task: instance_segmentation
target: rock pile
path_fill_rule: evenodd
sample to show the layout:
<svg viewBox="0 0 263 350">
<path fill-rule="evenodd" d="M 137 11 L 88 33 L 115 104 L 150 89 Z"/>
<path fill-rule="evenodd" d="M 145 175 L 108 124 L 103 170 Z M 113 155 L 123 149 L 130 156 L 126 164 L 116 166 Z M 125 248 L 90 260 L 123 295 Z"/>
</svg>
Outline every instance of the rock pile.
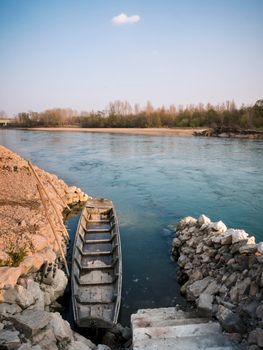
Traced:
<svg viewBox="0 0 263 350">
<path fill-rule="evenodd" d="M 95 345 L 87 339 L 72 331 L 67 321 L 63 320 L 60 314 L 56 312 L 50 312 L 53 303 L 58 297 L 62 296 L 67 284 L 67 278 L 62 270 L 53 265 L 50 269 L 53 271 L 52 278 L 47 278 L 45 266 L 41 271 L 19 279 L 15 286 L 0 290 L 0 349 L 13 349 L 26 350 L 30 349 L 41 350 L 49 350 L 66 349 L 70 350 L 95 349 Z"/>
<path fill-rule="evenodd" d="M 248 235 L 244 230 L 228 229 L 222 221 L 214 222 L 202 214 L 198 219 L 187 217 L 181 220 L 176 229 L 176 238 L 174 238 L 172 252 L 178 263 L 178 280 L 182 284 L 181 291 L 189 301 L 194 302 L 201 313 L 205 315 L 217 318 L 225 331 L 247 346 L 251 350 L 263 348 L 263 243 L 256 244 L 255 238 Z"/>
<path fill-rule="evenodd" d="M 194 136 L 217 137 L 224 138 L 232 138 L 253 139 L 263 139 L 263 132 L 258 130 L 241 129 L 232 127 L 214 127 L 216 128 L 212 128 L 206 129 L 202 131 L 198 131 L 193 133 Z"/>
</svg>

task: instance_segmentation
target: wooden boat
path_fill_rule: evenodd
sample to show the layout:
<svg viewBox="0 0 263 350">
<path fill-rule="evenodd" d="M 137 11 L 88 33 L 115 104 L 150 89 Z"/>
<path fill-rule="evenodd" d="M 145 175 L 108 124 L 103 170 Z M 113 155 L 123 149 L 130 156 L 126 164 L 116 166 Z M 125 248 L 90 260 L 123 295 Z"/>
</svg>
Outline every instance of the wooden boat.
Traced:
<svg viewBox="0 0 263 350">
<path fill-rule="evenodd" d="M 74 243 L 72 265 L 72 276 L 71 281 L 73 310 L 75 323 L 80 327 L 110 328 L 117 323 L 121 299 L 122 275 L 122 263 L 121 246 L 117 216 L 113 204 L 110 200 L 102 199 L 90 199 L 86 204 L 82 212 L 79 222 Z"/>
</svg>

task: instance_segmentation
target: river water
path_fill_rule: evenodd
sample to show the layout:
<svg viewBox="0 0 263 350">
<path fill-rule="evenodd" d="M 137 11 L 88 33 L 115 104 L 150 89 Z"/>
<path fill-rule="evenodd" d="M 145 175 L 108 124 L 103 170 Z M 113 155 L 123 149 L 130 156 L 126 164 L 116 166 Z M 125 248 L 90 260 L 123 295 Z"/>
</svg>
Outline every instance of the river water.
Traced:
<svg viewBox="0 0 263 350">
<path fill-rule="evenodd" d="M 223 220 L 228 227 L 241 228 L 256 236 L 258 240 L 263 240 L 263 141 L 256 141 L 229 139 L 159 136 L 126 135 L 73 132 L 44 132 L 12 130 L 0 130 L 0 143 L 35 163 L 49 172 L 55 173 L 69 184 L 77 186 L 92 196 L 109 198 L 113 200 L 119 217 L 123 256 L 123 298 L 120 321 L 127 322 L 130 314 L 139 308 L 167 306 L 183 303 L 176 280 L 176 267 L 170 256 L 170 250 L 172 235 L 166 226 L 177 221 L 182 217 L 190 215 L 196 217 L 204 213 L 214 221 Z M 77 222 L 76 217 L 68 223 L 72 238 L 75 233 Z"/>
</svg>

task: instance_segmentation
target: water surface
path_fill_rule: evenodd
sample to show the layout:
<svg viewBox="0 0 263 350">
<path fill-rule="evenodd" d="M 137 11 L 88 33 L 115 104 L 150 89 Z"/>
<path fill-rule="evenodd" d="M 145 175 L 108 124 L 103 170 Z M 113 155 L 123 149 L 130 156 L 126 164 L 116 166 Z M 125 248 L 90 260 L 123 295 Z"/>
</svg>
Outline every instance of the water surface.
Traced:
<svg viewBox="0 0 263 350">
<path fill-rule="evenodd" d="M 123 255 L 123 301 L 121 313 L 122 320 L 127 320 L 130 313 L 138 308 L 168 306 L 174 305 L 182 301 L 176 281 L 176 272 L 175 265 L 170 256 L 171 233 L 166 228 L 168 224 L 177 222 L 181 218 L 188 215 L 196 217 L 204 213 L 214 221 L 223 220 L 227 226 L 245 229 L 259 240 L 263 240 L 263 141 L 228 139 L 163 136 L 124 135 L 71 132 L 45 132 L 9 130 L 0 130 L 0 143 L 18 153 L 48 171 L 56 174 L 70 184 L 80 187 L 90 195 L 109 198 L 113 200 L 117 210 L 120 223 Z M 72 237 L 75 233 L 77 218 L 69 223 Z"/>
</svg>

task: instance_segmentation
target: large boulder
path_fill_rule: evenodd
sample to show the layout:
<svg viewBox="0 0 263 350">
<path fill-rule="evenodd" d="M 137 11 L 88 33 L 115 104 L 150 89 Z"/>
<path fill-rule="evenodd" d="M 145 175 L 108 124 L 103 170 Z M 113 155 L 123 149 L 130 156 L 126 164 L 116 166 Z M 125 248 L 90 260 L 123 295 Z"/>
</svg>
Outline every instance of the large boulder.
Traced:
<svg viewBox="0 0 263 350">
<path fill-rule="evenodd" d="M 37 310 L 25 310 L 20 314 L 10 317 L 10 318 L 13 322 L 16 329 L 24 333 L 29 338 L 35 335 L 49 324 L 51 318 L 49 313 L 45 311 Z"/>
<path fill-rule="evenodd" d="M 210 294 L 204 292 L 200 294 L 197 304 L 197 307 L 202 316 L 207 317 L 211 317 L 212 315 L 212 310 L 213 296 Z"/>
<path fill-rule="evenodd" d="M 198 280 L 191 284 L 187 286 L 186 291 L 187 299 L 190 301 L 195 301 L 200 295 L 208 286 L 210 283 L 214 281 L 214 279 L 213 278 L 208 276 L 208 277 L 203 278 L 202 280 Z"/>
<path fill-rule="evenodd" d="M 27 285 L 27 290 L 30 294 L 34 296 L 35 300 L 35 302 L 33 306 L 34 309 L 43 310 L 44 310 L 45 305 L 44 300 L 44 294 L 40 287 L 38 283 L 32 280 L 28 280 Z"/>
<path fill-rule="evenodd" d="M 18 335 L 19 335 L 19 332 L 5 329 L 1 329 L 3 330 L 0 330 L 0 349 L 3 350 L 9 350 L 16 349 L 21 345 L 21 341 Z"/>
<path fill-rule="evenodd" d="M 246 331 L 246 328 L 238 314 L 223 306 L 224 305 L 219 305 L 217 314 L 216 316 L 225 331 L 232 333 L 241 333 Z"/>
<path fill-rule="evenodd" d="M 59 313 L 50 313 L 50 320 L 49 324 L 52 329 L 56 339 L 59 343 L 62 343 L 66 345 L 68 343 L 73 339 L 73 336 L 72 331 L 68 322 L 64 320 L 63 319 Z"/>
<path fill-rule="evenodd" d="M 21 306 L 20 308 L 17 304 L 0 303 L 0 315 L 7 316 L 22 312 Z"/>
</svg>

